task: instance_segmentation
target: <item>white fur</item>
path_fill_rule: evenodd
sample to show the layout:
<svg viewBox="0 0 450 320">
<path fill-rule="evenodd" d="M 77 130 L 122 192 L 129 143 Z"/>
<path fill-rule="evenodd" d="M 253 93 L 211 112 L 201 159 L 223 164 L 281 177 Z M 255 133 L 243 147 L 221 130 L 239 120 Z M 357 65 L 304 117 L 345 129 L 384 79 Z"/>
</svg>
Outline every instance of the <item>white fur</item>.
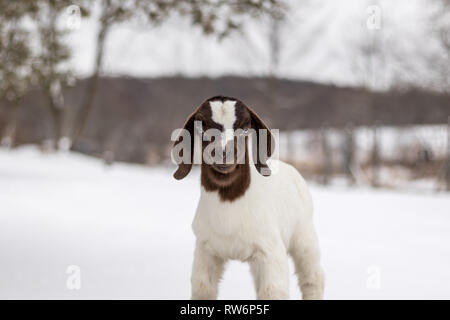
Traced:
<svg viewBox="0 0 450 320">
<path fill-rule="evenodd" d="M 212 120 L 217 123 L 223 125 L 225 135 L 222 141 L 222 146 L 225 146 L 227 142 L 233 139 L 234 135 L 233 127 L 235 120 L 236 122 L 235 107 L 236 101 L 230 100 L 223 101 L 225 102 L 219 101 L 210 101 L 210 105 L 212 113 Z"/>
<path fill-rule="evenodd" d="M 292 255 L 299 279 L 299 283 L 304 299 L 321 299 L 323 295 L 323 276 L 319 263 L 319 249 L 312 219 L 312 200 L 305 182 L 299 173 L 293 167 L 280 161 L 278 170 L 268 177 L 261 176 L 251 163 L 251 183 L 244 196 L 232 202 L 220 200 L 217 192 L 206 192 L 203 187 L 196 214 L 193 223 L 193 229 L 197 239 L 191 280 L 192 281 L 192 299 L 217 299 L 219 282 L 224 270 L 224 263 L 230 259 L 248 262 L 253 276 L 258 299 L 288 299 L 288 254 Z M 274 165 L 269 160 L 269 166 Z"/>
</svg>

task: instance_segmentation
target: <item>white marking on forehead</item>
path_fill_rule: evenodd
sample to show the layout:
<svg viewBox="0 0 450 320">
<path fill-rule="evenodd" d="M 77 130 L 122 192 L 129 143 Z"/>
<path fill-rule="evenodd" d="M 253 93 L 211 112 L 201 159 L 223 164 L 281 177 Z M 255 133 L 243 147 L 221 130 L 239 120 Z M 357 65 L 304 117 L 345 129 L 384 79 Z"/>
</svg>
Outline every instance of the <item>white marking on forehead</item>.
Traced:
<svg viewBox="0 0 450 320">
<path fill-rule="evenodd" d="M 233 129 L 234 122 L 236 121 L 235 111 L 235 107 L 236 101 L 231 100 L 227 100 L 222 103 L 221 101 L 210 101 L 210 105 L 212 112 L 212 120 L 217 123 L 222 125 L 226 129 Z"/>
<path fill-rule="evenodd" d="M 234 136 L 233 125 L 236 120 L 235 111 L 235 107 L 236 101 L 232 100 L 227 100 L 222 103 L 221 101 L 210 101 L 210 105 L 212 112 L 212 120 L 217 123 L 222 125 L 224 129 L 224 136 L 222 136 L 222 147 L 225 147 L 228 141 L 232 140 Z"/>
</svg>

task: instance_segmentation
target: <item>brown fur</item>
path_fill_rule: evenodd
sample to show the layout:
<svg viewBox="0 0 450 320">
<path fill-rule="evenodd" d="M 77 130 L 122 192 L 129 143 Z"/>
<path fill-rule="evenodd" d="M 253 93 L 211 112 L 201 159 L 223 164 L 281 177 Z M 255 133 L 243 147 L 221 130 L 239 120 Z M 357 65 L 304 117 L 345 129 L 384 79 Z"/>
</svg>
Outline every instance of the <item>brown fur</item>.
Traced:
<svg viewBox="0 0 450 320">
<path fill-rule="evenodd" d="M 268 149 L 268 153 L 267 157 L 260 158 L 259 153 L 256 157 L 255 167 L 261 175 L 261 168 L 267 168 L 266 162 L 267 158 L 271 156 L 274 146 L 274 140 L 268 128 L 255 112 L 239 100 L 234 98 L 221 96 L 217 96 L 207 100 L 194 111 L 187 119 L 183 127 L 191 133 L 191 159 L 193 159 L 194 137 L 194 121 L 202 121 L 203 129 L 215 128 L 221 130 L 223 129 L 221 125 L 213 122 L 209 102 L 217 100 L 236 100 L 235 110 L 236 114 L 236 121 L 234 125 L 234 129 L 254 128 L 257 131 L 256 138 L 253 145 L 258 147 L 259 137 L 258 129 L 264 129 L 268 130 L 267 143 Z M 213 165 L 209 165 L 202 161 L 201 168 L 201 183 L 205 190 L 210 192 L 217 191 L 222 201 L 233 201 L 244 195 L 250 184 L 250 171 L 248 151 L 248 136 L 245 139 L 245 164 L 236 164 L 226 173 L 219 172 Z M 178 180 L 184 178 L 191 170 L 193 164 L 187 164 L 181 163 L 173 176 Z M 235 138 L 234 150 L 235 162 L 237 154 L 237 138 Z M 202 141 L 202 151 L 210 142 Z M 181 141 L 176 141 L 174 145 L 178 144 Z M 255 146 L 253 150 L 257 150 Z"/>
<path fill-rule="evenodd" d="M 201 183 L 206 191 L 217 191 L 221 200 L 224 201 L 233 201 L 243 196 L 250 185 L 250 171 L 247 147 L 246 145 L 245 164 L 237 164 L 234 170 L 229 173 L 225 174 L 216 171 L 212 166 L 202 162 L 201 169 Z"/>
</svg>

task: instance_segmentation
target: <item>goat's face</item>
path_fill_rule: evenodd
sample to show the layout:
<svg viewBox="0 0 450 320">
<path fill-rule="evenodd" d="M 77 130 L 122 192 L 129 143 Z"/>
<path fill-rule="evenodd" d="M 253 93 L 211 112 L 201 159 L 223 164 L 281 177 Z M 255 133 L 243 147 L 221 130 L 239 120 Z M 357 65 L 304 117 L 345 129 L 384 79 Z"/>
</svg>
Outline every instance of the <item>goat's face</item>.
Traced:
<svg viewBox="0 0 450 320">
<path fill-rule="evenodd" d="M 219 182 L 225 182 L 229 177 L 236 170 L 237 166 L 248 163 L 247 146 L 247 134 L 251 125 L 251 120 L 250 113 L 244 105 L 235 100 L 222 99 L 211 100 L 200 107 L 195 116 L 195 127 L 199 133 L 203 135 L 202 140 L 202 153 L 204 168 L 211 169 L 215 171 L 211 176 Z"/>
<path fill-rule="evenodd" d="M 256 150 L 262 144 L 257 142 L 265 137 L 266 157 L 261 157 L 260 152 L 254 153 L 253 161 L 258 171 L 265 176 L 271 174 L 265 162 L 271 156 L 274 143 L 269 129 L 256 114 L 253 110 L 237 99 L 229 97 L 217 96 L 207 100 L 198 107 L 187 119 L 184 128 L 191 135 L 190 163 L 180 163 L 177 172 L 173 175 L 177 179 L 182 179 L 188 174 L 192 166 L 194 149 L 194 135 L 199 136 L 202 142 L 202 171 L 206 170 L 211 181 L 221 187 L 228 187 L 238 174 L 239 169 L 248 168 L 249 164 L 248 147 L 248 135 L 253 134 Z M 175 146 L 183 140 L 175 141 Z"/>
</svg>

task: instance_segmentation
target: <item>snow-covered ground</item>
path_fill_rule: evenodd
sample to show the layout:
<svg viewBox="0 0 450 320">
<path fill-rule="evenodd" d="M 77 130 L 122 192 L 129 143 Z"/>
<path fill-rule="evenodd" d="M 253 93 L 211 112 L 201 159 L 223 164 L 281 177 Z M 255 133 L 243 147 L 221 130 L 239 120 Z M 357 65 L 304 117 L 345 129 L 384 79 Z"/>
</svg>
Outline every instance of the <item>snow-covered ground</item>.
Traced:
<svg viewBox="0 0 450 320">
<path fill-rule="evenodd" d="M 155 169 L 126 164 L 116 164 L 110 167 L 105 166 L 98 160 L 76 154 L 41 154 L 31 146 L 11 151 L 0 149 L 0 298 L 60 298 L 64 299 L 103 298 L 186 299 L 190 293 L 190 273 L 194 240 L 190 227 L 199 193 L 198 171 L 194 171 L 185 180 L 178 182 L 171 177 L 172 170 L 164 168 Z M 339 187 L 325 188 L 313 185 L 311 189 L 315 203 L 315 219 L 320 239 L 326 276 L 326 299 L 402 298 L 450 298 L 450 194 L 415 193 Z M 220 298 L 255 298 L 247 265 L 234 261 L 228 267 L 221 285 Z M 79 266 L 81 271 L 81 290 L 69 290 L 65 284 L 70 274 L 65 273 L 70 265 Z M 291 280 L 291 298 L 298 299 L 300 294 L 293 274 Z"/>
</svg>

